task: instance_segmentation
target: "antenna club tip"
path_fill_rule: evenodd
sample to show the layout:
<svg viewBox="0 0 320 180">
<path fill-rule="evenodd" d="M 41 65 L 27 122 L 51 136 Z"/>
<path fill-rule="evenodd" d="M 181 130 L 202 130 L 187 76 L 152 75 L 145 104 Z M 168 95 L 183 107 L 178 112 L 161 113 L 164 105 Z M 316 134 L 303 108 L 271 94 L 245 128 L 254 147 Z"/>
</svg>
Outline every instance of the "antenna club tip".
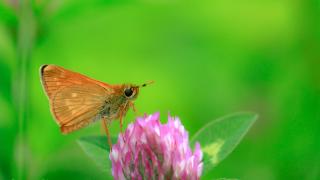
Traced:
<svg viewBox="0 0 320 180">
<path fill-rule="evenodd" d="M 154 81 L 147 81 L 147 82 L 141 85 L 141 87 L 144 87 L 150 84 L 154 83 Z"/>
</svg>

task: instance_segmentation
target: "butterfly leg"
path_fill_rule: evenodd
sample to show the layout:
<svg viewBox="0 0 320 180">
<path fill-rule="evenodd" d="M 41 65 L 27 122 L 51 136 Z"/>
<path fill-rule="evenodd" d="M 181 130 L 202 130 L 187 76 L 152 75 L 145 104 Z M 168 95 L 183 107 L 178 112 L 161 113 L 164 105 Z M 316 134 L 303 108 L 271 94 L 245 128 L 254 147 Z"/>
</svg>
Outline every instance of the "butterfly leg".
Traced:
<svg viewBox="0 0 320 180">
<path fill-rule="evenodd" d="M 104 128 L 108 139 L 108 143 L 110 148 L 110 151 L 112 151 L 112 144 L 110 134 L 109 132 L 107 119 L 106 119 L 104 116 L 102 120 L 103 126 Z"/>
<path fill-rule="evenodd" d="M 123 129 L 123 111 L 120 111 L 120 118 L 119 116 L 120 124 L 120 132 L 122 135 Z"/>
<path fill-rule="evenodd" d="M 120 115 L 119 119 L 120 123 L 120 132 L 124 142 L 126 142 L 125 138 L 123 137 L 125 137 L 123 133 L 121 132 L 123 132 L 122 127 L 123 129 L 123 111 L 120 111 Z"/>
<path fill-rule="evenodd" d="M 129 106 L 131 107 L 135 114 L 135 116 L 138 116 L 138 113 L 136 108 L 135 107 L 134 103 L 133 102 L 129 102 Z"/>
</svg>

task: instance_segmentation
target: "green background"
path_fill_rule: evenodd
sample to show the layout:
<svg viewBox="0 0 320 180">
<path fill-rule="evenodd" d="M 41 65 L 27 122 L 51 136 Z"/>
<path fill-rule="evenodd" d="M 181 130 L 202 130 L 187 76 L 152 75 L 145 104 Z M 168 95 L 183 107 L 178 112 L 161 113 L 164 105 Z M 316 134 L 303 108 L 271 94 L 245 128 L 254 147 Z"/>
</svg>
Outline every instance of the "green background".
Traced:
<svg viewBox="0 0 320 180">
<path fill-rule="evenodd" d="M 66 136 L 61 134 L 51 115 L 47 98 L 43 92 L 39 79 L 39 67 L 43 64 L 56 64 L 111 84 L 126 83 L 140 83 L 153 79 L 156 83 L 142 90 L 135 104 L 140 114 L 160 111 L 164 123 L 168 113 L 179 116 L 191 135 L 208 122 L 221 116 L 238 111 L 251 111 L 259 113 L 259 118 L 245 138 L 231 155 L 214 169 L 206 179 L 225 177 L 229 178 L 270 180 L 277 179 L 306 179 L 311 180 L 320 178 L 320 21 L 320 0 L 243 0 L 239 1 L 223 0 L 68 0 L 5 1 L 1 0 L 0 6 L 0 179 L 102 179 L 106 176 L 80 148 L 76 141 L 80 136 L 104 134 L 99 123 Z M 125 119 L 125 124 L 134 121 L 134 113 L 130 110 Z M 111 130 L 115 136 L 119 131 L 119 122 L 113 122 Z"/>
</svg>

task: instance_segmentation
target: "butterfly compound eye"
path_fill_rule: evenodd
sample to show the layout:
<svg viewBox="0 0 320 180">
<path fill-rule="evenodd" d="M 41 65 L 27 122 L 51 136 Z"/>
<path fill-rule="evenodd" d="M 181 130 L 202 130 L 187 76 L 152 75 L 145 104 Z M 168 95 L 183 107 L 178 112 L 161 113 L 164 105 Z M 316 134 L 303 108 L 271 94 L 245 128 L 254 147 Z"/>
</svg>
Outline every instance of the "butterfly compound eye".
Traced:
<svg viewBox="0 0 320 180">
<path fill-rule="evenodd" d="M 125 89 L 124 93 L 126 97 L 128 97 L 132 96 L 133 92 L 132 88 L 127 88 L 129 89 Z"/>
</svg>

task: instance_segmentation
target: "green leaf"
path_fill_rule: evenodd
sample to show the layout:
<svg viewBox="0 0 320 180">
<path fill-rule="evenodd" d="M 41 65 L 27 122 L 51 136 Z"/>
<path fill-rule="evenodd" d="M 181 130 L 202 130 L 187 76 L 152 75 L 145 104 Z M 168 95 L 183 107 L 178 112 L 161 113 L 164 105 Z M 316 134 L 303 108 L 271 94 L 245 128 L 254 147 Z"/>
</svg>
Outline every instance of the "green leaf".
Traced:
<svg viewBox="0 0 320 180">
<path fill-rule="evenodd" d="M 191 140 L 191 144 L 193 145 L 197 142 L 199 142 L 202 150 L 204 154 L 203 160 L 204 166 L 204 171 L 203 169 L 204 174 L 208 172 L 215 166 L 219 163 L 231 153 L 239 143 L 250 128 L 257 118 L 257 114 L 251 113 L 236 113 L 234 114 L 228 115 L 211 122 L 206 125 L 202 128 L 195 134 Z"/>
<path fill-rule="evenodd" d="M 87 137 L 83 137 L 78 140 L 79 144 L 87 155 L 96 162 L 97 166 L 103 170 L 104 171 L 111 174 L 111 162 L 109 158 L 110 147 L 108 145 L 106 136 L 89 136 Z M 112 138 L 112 143 L 115 144 L 117 140 L 117 138 Z"/>
</svg>

